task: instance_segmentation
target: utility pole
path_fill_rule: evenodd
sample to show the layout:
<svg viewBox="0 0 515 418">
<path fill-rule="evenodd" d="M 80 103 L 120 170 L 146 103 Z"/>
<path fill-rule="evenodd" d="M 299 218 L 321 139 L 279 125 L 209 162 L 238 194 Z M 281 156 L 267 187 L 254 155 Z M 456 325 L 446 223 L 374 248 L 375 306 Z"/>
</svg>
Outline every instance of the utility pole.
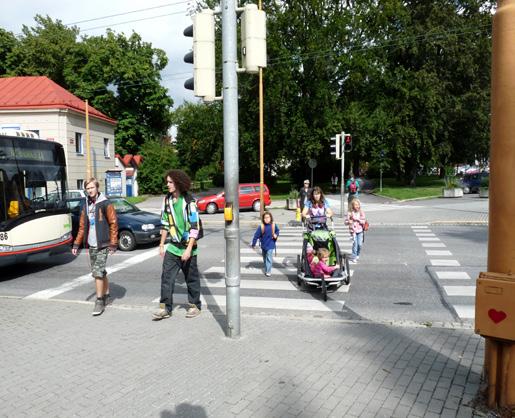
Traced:
<svg viewBox="0 0 515 418">
<path fill-rule="evenodd" d="M 92 177 L 91 162 L 90 141 L 89 120 L 89 108 L 88 101 L 86 98 L 85 103 L 85 116 L 86 138 L 86 165 L 87 163 L 86 171 L 86 175 L 87 179 L 88 179 Z"/>
<path fill-rule="evenodd" d="M 341 195 L 340 199 L 341 209 L 341 214 L 342 220 L 345 216 L 345 181 L 344 177 L 345 171 L 345 153 L 343 149 L 343 140 L 345 136 L 345 132 L 341 132 L 341 139 L 342 143 L 340 148 L 341 150 L 341 180 L 340 184 L 341 188 Z"/>
<path fill-rule="evenodd" d="M 223 118 L 224 140 L 224 165 L 226 212 L 225 218 L 226 222 L 224 235 L 226 240 L 225 257 L 226 306 L 227 312 L 227 328 L 226 332 L 228 337 L 234 338 L 240 336 L 240 265 L 239 200 L 239 157 L 238 134 L 238 120 L 237 47 L 236 6 L 235 0 L 222 0 L 222 50 L 223 72 Z"/>
<path fill-rule="evenodd" d="M 513 300 L 515 293 L 515 235 L 512 224 L 515 217 L 515 178 L 512 173 L 515 162 L 515 142 L 513 136 L 515 128 L 515 50 L 515 0 L 499 0 L 497 10 L 493 18 L 492 77 L 491 100 L 491 137 L 490 160 L 488 261 L 488 273 L 481 273 L 476 285 L 475 332 L 486 338 L 484 367 L 488 385 L 487 390 L 489 407 L 499 406 L 515 410 L 515 304 Z"/>
</svg>

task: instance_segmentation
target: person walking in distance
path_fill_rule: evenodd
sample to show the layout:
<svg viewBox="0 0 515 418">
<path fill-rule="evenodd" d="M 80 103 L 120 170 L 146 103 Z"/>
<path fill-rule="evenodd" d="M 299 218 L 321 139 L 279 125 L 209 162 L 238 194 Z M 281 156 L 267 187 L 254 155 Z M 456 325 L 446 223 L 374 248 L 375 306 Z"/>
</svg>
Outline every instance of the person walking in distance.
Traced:
<svg viewBox="0 0 515 418">
<path fill-rule="evenodd" d="M 335 193 L 337 191 L 338 183 L 338 178 L 336 174 L 337 173 L 333 173 L 333 175 L 331 177 L 331 185 L 332 193 Z"/>
<path fill-rule="evenodd" d="M 273 253 L 276 247 L 276 242 L 279 235 L 279 229 L 273 221 L 273 217 L 271 213 L 267 211 L 265 211 L 262 216 L 262 223 L 256 230 L 251 245 L 253 249 L 259 239 L 262 252 L 263 260 L 265 267 L 265 275 L 270 278 L 273 262 Z"/>
<path fill-rule="evenodd" d="M 350 232 L 353 238 L 352 253 L 351 262 L 356 263 L 358 262 L 361 250 L 363 243 L 364 227 L 366 220 L 365 214 L 361 208 L 361 202 L 355 197 L 351 202 L 349 206 L 347 217 L 345 222 L 349 227 Z"/>
<path fill-rule="evenodd" d="M 303 187 L 299 190 L 299 207 L 301 212 L 303 211 L 305 204 L 306 200 L 308 200 L 311 194 L 310 181 L 306 179 L 303 183 Z"/>
<path fill-rule="evenodd" d="M 111 202 L 103 194 L 99 192 L 99 183 L 96 178 L 90 178 L 84 184 L 87 197 L 81 208 L 78 232 L 72 248 L 72 253 L 76 256 L 81 245 L 88 248 L 92 275 L 95 279 L 96 297 L 96 301 L 92 315 L 97 316 L 102 314 L 110 299 L 109 292 L 109 282 L 107 277 L 106 266 L 108 255 L 114 253 L 117 247 L 118 231 L 117 217 L 115 209 Z"/>
<path fill-rule="evenodd" d="M 162 226 L 159 252 L 163 260 L 161 279 L 161 286 L 160 309 L 153 313 L 153 320 L 160 320 L 168 318 L 172 315 L 173 296 L 175 281 L 181 270 L 184 275 L 188 293 L 188 305 L 186 317 L 191 318 L 197 317 L 201 312 L 200 287 L 200 278 L 197 263 L 197 239 L 201 238 L 202 232 L 197 206 L 190 193 L 191 181 L 187 174 L 181 170 L 174 169 L 167 172 L 165 178 L 168 192 L 163 201 L 161 215 L 161 222 Z M 169 233 L 170 243 L 165 246 L 165 241 Z"/>
<path fill-rule="evenodd" d="M 350 206 L 350 202 L 355 198 L 358 198 L 359 194 L 360 187 L 359 182 L 352 174 L 346 184 L 346 188 L 348 192 L 348 202 Z"/>
</svg>

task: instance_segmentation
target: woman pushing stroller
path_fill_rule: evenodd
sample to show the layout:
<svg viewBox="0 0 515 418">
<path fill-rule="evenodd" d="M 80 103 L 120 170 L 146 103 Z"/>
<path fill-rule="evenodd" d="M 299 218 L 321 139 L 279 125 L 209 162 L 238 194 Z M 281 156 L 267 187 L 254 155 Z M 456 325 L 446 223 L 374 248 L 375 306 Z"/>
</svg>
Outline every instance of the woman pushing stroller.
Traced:
<svg viewBox="0 0 515 418">
<path fill-rule="evenodd" d="M 333 212 L 328 201 L 323 194 L 322 190 L 319 186 L 315 186 L 312 190 L 312 192 L 309 198 L 306 202 L 302 214 L 303 218 L 309 219 L 310 218 L 314 218 L 333 217 Z"/>
</svg>

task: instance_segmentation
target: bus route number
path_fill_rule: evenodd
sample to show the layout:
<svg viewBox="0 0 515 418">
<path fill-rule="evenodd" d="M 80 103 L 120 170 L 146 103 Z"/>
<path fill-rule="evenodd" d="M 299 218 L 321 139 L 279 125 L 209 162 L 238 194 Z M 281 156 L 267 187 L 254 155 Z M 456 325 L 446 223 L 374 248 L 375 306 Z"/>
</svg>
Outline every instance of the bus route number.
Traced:
<svg viewBox="0 0 515 418">
<path fill-rule="evenodd" d="M 0 232 L 0 241 L 4 241 L 8 240 L 8 233 L 6 232 Z"/>
</svg>

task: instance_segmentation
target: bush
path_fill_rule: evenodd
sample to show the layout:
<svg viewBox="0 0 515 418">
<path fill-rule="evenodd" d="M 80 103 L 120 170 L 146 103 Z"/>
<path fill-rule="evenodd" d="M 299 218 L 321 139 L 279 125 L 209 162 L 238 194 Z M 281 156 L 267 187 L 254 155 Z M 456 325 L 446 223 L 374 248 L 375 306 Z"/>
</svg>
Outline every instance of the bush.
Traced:
<svg viewBox="0 0 515 418">
<path fill-rule="evenodd" d="M 489 188 L 489 176 L 483 176 L 480 181 L 480 187 L 485 188 Z"/>
<path fill-rule="evenodd" d="M 288 195 L 288 199 L 298 199 L 300 195 L 299 191 L 293 188 L 292 188 L 289 193 Z"/>
</svg>

